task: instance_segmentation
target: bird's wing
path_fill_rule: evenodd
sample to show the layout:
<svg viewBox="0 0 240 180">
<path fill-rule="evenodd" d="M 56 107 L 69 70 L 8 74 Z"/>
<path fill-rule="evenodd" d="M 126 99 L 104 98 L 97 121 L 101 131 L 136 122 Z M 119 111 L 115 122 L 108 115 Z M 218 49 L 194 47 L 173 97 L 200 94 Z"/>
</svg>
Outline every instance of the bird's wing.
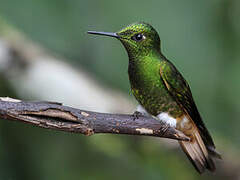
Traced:
<svg viewBox="0 0 240 180">
<path fill-rule="evenodd" d="M 193 121 L 196 125 L 200 132 L 201 136 L 208 147 L 215 149 L 215 146 L 211 137 L 201 118 L 192 96 L 190 88 L 187 82 L 175 67 L 170 61 L 166 60 L 167 61 L 162 61 L 160 67 L 160 75 L 165 85 L 165 86 L 170 94 L 178 104 L 184 111 Z"/>
</svg>

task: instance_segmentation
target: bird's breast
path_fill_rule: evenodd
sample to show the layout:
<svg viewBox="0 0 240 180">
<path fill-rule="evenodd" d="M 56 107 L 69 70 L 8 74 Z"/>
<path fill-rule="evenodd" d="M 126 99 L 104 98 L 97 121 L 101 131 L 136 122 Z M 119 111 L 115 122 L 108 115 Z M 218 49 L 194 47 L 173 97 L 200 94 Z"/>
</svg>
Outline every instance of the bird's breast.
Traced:
<svg viewBox="0 0 240 180">
<path fill-rule="evenodd" d="M 175 101 L 172 98 L 165 87 L 160 76 L 159 69 L 161 68 L 156 64 L 152 64 L 145 62 L 141 63 L 143 64 L 129 64 L 129 68 L 128 71 L 131 88 L 133 94 L 137 100 L 147 111 L 149 113 L 155 116 L 156 116 L 162 112 L 167 112 L 174 117 L 179 115 L 183 113 L 182 112 Z"/>
</svg>

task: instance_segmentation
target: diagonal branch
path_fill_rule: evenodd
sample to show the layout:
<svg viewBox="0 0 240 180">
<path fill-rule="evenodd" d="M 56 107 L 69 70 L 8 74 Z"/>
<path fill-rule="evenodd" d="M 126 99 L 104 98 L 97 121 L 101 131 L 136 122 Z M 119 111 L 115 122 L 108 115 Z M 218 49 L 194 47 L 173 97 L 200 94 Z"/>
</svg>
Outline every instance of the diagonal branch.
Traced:
<svg viewBox="0 0 240 180">
<path fill-rule="evenodd" d="M 121 114 L 112 114 L 93 112 L 78 109 L 65 106 L 59 103 L 49 102 L 25 102 L 20 100 L 9 98 L 0 98 L 0 118 L 10 120 L 14 120 L 23 122 L 31 124 L 40 127 L 48 129 L 53 129 L 68 132 L 81 133 L 79 134 L 91 135 L 97 133 L 127 134 L 132 135 L 138 135 L 153 136 L 165 138 L 169 138 L 179 140 L 190 140 L 184 134 L 162 122 L 159 121 L 151 117 L 144 116 L 134 117 L 133 115 Z"/>
</svg>

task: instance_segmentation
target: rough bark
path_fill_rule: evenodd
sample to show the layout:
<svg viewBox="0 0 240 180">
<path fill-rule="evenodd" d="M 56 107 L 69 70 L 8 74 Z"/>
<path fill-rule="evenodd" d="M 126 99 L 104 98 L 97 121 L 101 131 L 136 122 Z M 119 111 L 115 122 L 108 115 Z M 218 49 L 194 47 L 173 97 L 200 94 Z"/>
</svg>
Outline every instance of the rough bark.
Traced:
<svg viewBox="0 0 240 180">
<path fill-rule="evenodd" d="M 31 124 L 42 128 L 58 130 L 68 132 L 78 133 L 88 135 L 92 135 L 96 133 L 126 134 L 133 135 L 138 135 L 153 136 L 165 138 L 169 138 L 179 140 L 190 140 L 184 134 L 162 122 L 151 117 L 143 116 L 141 115 L 136 117 L 135 115 L 127 114 L 113 114 L 93 112 L 64 106 L 60 103 L 50 102 L 25 102 L 20 100 L 9 98 L 0 98 L 0 118 L 10 120 L 14 120 Z"/>
</svg>

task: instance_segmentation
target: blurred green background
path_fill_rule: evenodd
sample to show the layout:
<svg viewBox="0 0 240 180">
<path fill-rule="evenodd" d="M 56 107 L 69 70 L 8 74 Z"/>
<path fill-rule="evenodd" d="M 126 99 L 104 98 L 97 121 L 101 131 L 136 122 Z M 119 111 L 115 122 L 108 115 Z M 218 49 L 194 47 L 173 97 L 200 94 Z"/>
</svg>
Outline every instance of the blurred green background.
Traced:
<svg viewBox="0 0 240 180">
<path fill-rule="evenodd" d="M 133 112 L 134 108 L 120 109 L 126 104 L 134 104 L 128 107 L 132 107 L 137 103 L 130 93 L 127 72 L 128 59 L 125 50 L 117 40 L 104 37 L 96 37 L 85 34 L 87 30 L 116 31 L 127 25 L 137 21 L 144 21 L 153 25 L 159 33 L 162 41 L 162 51 L 177 67 L 188 81 L 190 85 L 196 102 L 204 120 L 215 141 L 218 150 L 223 156 L 223 161 L 217 161 L 217 172 L 213 174 L 207 173 L 201 176 L 198 175 L 174 141 L 147 137 L 136 137 L 121 135 L 95 135 L 91 137 L 47 130 L 34 127 L 17 122 L 0 121 L 0 179 L 8 180 L 23 179 L 49 180 L 82 179 L 87 180 L 104 179 L 137 179 L 141 180 L 150 179 L 154 180 L 169 179 L 240 179 L 240 141 L 239 134 L 240 92 L 240 1 L 234 0 L 211 0 L 193 1 L 189 0 L 173 1 L 166 0 L 152 1 L 124 0 L 120 1 L 54 0 L 43 0 L 39 1 L 29 0 L 0 0 L 0 67 L 0 96 L 7 96 L 30 100 L 54 100 L 86 109 L 110 112 Z M 83 93 L 81 89 L 84 85 L 74 88 L 78 81 L 71 78 L 65 79 L 69 73 L 64 74 L 64 67 L 70 67 L 79 77 L 91 82 L 101 88 L 89 87 L 93 94 L 84 94 L 88 100 L 83 101 L 80 96 L 77 104 L 73 102 Z M 9 59 L 2 55 L 1 47 L 7 49 Z M 62 80 L 59 87 L 48 81 L 52 77 L 54 82 Z M 55 63 L 50 71 L 46 71 L 52 61 L 49 57 L 53 58 Z M 59 63 L 63 63 L 62 69 L 56 68 Z M 95 94 L 99 93 L 100 100 L 96 100 Z M 33 67 L 33 62 L 41 65 Z M 38 66 L 38 76 L 34 73 Z M 76 90 L 70 94 L 68 90 Z M 126 99 L 123 103 L 118 99 Z M 39 77 L 44 77 L 40 82 Z M 113 103 L 115 108 L 111 108 Z"/>
</svg>

